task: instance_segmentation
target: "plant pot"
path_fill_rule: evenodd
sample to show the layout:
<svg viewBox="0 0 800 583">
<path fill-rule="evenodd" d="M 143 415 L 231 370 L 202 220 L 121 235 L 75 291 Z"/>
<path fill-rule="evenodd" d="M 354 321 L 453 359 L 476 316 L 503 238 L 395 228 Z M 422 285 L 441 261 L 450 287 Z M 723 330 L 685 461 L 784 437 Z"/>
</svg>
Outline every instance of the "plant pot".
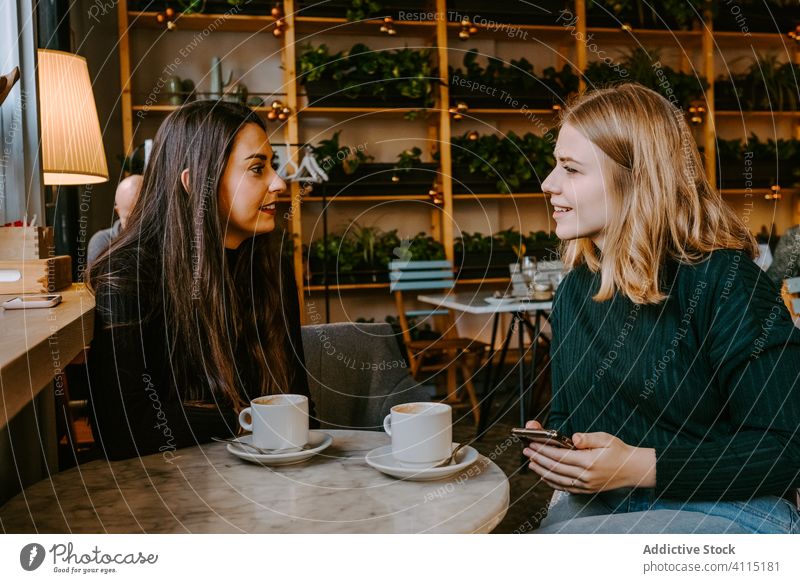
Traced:
<svg viewBox="0 0 800 583">
<path fill-rule="evenodd" d="M 538 91 L 525 93 L 514 88 L 498 88 L 494 95 L 488 94 L 486 92 L 470 91 L 463 87 L 454 87 L 450 94 L 452 108 L 459 102 L 465 102 L 470 108 L 503 109 L 521 109 L 524 105 L 528 110 L 535 109 L 551 109 L 556 102 L 560 101 L 560 97 L 552 93 L 545 87 L 541 87 Z"/>
<path fill-rule="evenodd" d="M 317 0 L 299 0 L 296 5 L 296 16 L 311 17 L 346 18 L 346 13 L 353 3 L 349 0 L 331 0 L 324 2 Z M 403 1 L 391 0 L 377 0 L 382 7 L 377 13 L 369 18 L 380 18 L 391 15 L 396 21 L 401 21 L 399 12 L 435 12 L 435 2 L 431 0 L 407 0 Z"/>
<path fill-rule="evenodd" d="M 765 32 L 785 34 L 800 24 L 800 7 L 789 7 L 769 6 L 769 13 L 761 1 L 756 4 L 750 5 L 731 4 L 728 8 L 725 3 L 720 3 L 717 9 L 717 13 L 713 21 L 713 30 L 717 31 L 751 32 Z M 743 25 L 748 31 L 742 30 Z"/>
<path fill-rule="evenodd" d="M 548 260 L 558 258 L 558 251 L 559 243 L 547 243 L 543 242 L 539 243 L 538 242 L 534 245 L 530 244 L 526 244 L 526 251 L 527 255 L 536 257 L 537 260 Z"/>
<path fill-rule="evenodd" d="M 798 181 L 794 174 L 794 165 L 788 160 L 761 159 L 757 160 L 753 159 L 752 165 L 746 166 L 742 160 L 721 160 L 719 166 L 719 188 L 724 189 L 741 189 L 749 187 L 756 188 L 767 188 L 777 184 L 784 188 L 792 187 Z M 747 170 L 750 174 L 749 178 L 744 175 Z"/>
<path fill-rule="evenodd" d="M 507 0 L 500 2 L 488 2 L 484 0 L 452 0 L 447 3 L 449 20 L 457 20 L 464 16 L 468 16 L 478 26 L 496 27 L 502 24 L 515 24 L 558 25 L 562 23 L 556 20 L 559 16 L 561 10 L 568 9 L 574 13 L 570 7 L 571 3 L 564 0 L 539 0 L 533 3 L 516 0 Z M 506 31 L 509 35 L 520 35 L 520 32 Z"/>
<path fill-rule="evenodd" d="M 720 81 L 715 81 L 714 86 L 715 111 L 739 111 L 742 107 L 742 103 L 737 98 L 734 86 L 729 79 Z"/>
<path fill-rule="evenodd" d="M 469 279 L 492 278 L 509 277 L 509 264 L 518 261 L 517 254 L 513 251 L 505 249 L 499 249 L 495 248 L 489 253 L 468 253 L 456 252 L 455 257 L 455 267 L 458 271 L 457 278 L 462 279 Z"/>
<path fill-rule="evenodd" d="M 666 10 L 658 9 L 656 15 L 648 9 L 646 4 L 642 3 L 643 12 L 640 14 L 635 2 L 631 9 L 620 14 L 616 14 L 607 8 L 594 7 L 587 9 L 587 26 L 619 29 L 624 24 L 628 24 L 635 29 L 656 30 L 686 30 L 699 29 L 701 23 L 695 19 L 683 25 L 678 24 L 677 20 Z"/>
<path fill-rule="evenodd" d="M 236 7 L 228 3 L 227 0 L 206 0 L 205 5 L 202 9 L 202 14 L 222 14 L 229 13 L 233 15 L 237 14 L 270 15 L 273 4 L 269 2 L 260 2 L 253 0 Z M 133 11 L 164 12 L 167 7 L 174 8 L 178 14 L 180 9 L 174 1 L 166 0 L 128 0 L 128 10 Z"/>
<path fill-rule="evenodd" d="M 496 175 L 491 177 L 470 173 L 468 165 L 454 164 L 452 169 L 453 171 L 453 179 L 452 186 L 454 194 L 477 194 L 498 193 L 500 190 L 497 185 L 502 176 Z M 517 193 L 535 193 L 541 191 L 541 186 L 538 180 L 533 180 L 522 183 L 518 188 L 511 190 Z"/>
<path fill-rule="evenodd" d="M 361 95 L 354 97 L 344 94 L 336 81 L 324 80 L 309 82 L 304 82 L 309 107 L 371 107 L 375 108 L 388 107 L 404 107 L 425 109 L 426 105 L 426 97 L 413 99 L 397 95 L 374 96 L 368 95 Z"/>
<path fill-rule="evenodd" d="M 354 280 L 358 283 L 384 283 L 389 281 L 389 273 L 388 269 L 384 267 L 385 268 L 365 269 L 358 268 L 352 272 Z"/>
<path fill-rule="evenodd" d="M 416 168 L 395 170 L 395 164 L 387 163 L 368 163 L 359 165 L 355 172 L 348 175 L 344 173 L 340 165 L 335 166 L 331 169 L 327 170 L 330 180 L 316 189 L 315 196 L 324 188 L 326 196 L 364 196 L 387 195 L 416 195 L 427 194 L 438 174 L 438 163 L 426 163 Z M 400 178 L 399 182 L 391 181 L 394 174 Z"/>
</svg>

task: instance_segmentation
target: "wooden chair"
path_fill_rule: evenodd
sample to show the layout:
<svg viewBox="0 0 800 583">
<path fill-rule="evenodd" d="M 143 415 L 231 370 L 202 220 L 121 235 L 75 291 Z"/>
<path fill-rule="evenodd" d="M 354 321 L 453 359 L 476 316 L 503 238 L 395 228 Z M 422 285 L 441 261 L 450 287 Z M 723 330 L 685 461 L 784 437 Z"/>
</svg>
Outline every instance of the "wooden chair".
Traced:
<svg viewBox="0 0 800 583">
<path fill-rule="evenodd" d="M 476 425 L 480 418 L 480 406 L 472 378 L 488 347 L 486 343 L 458 336 L 452 313 L 446 309 L 406 310 L 404 292 L 450 290 L 454 287 L 453 267 L 449 261 L 436 261 L 394 261 L 390 263 L 390 291 L 394 294 L 401 329 L 411 373 L 418 381 L 424 373 L 446 372 L 447 394 L 442 402 L 457 406 L 463 406 L 458 394 L 457 371 L 462 371 L 463 383 Z M 441 335 L 434 339 L 412 339 L 408 318 L 433 318 Z"/>
</svg>

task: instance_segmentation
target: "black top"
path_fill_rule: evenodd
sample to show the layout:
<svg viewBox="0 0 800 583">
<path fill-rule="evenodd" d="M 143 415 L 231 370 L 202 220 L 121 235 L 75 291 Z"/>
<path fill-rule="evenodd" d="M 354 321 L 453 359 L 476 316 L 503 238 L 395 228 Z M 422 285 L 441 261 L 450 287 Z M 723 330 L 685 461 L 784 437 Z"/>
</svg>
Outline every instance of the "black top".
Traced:
<svg viewBox="0 0 800 583">
<path fill-rule="evenodd" d="M 609 301 L 597 302 L 591 299 L 600 287 L 600 276 L 583 265 L 571 271 L 558 288 L 552 314 L 553 401 L 550 425 L 567 433 L 605 431 L 634 446 L 656 449 L 656 495 L 683 500 L 745 499 L 764 494 L 780 495 L 800 483 L 800 330 L 795 328 L 776 285 L 741 251 L 720 250 L 711 253 L 706 260 L 692 266 L 669 262 L 662 271 L 667 300 L 658 305 L 636 305 L 618 291 Z"/>
<path fill-rule="evenodd" d="M 170 363 L 163 310 L 149 311 L 149 306 L 144 306 L 143 294 L 97 290 L 94 336 L 88 358 L 93 430 L 108 459 L 120 459 L 160 452 L 171 452 L 176 449 L 210 441 L 211 436 L 231 437 L 236 435 L 239 429 L 237 414 L 231 406 L 220 401 L 206 406 L 185 405 L 178 397 Z M 289 364 L 290 387 L 284 392 L 309 396 L 309 413 L 312 426 L 316 426 L 314 407 L 310 397 L 304 363 L 297 292 L 291 267 L 284 265 L 282 283 L 283 307 L 287 324 L 286 357 Z M 239 378 L 243 385 L 260 386 L 258 379 Z M 235 252 L 228 251 L 228 265 L 233 265 Z M 138 281 L 138 289 L 157 283 Z M 241 374 L 247 374 L 248 367 L 239 367 Z M 113 268 L 126 270 L 117 263 Z M 119 323 L 132 321 L 136 323 L 125 325 Z"/>
</svg>

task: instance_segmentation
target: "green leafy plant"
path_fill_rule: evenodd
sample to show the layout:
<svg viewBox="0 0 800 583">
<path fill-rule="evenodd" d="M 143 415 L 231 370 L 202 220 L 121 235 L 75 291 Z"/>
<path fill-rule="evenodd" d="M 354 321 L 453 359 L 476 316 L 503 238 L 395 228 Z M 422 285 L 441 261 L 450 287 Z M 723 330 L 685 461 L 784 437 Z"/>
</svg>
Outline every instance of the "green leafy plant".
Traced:
<svg viewBox="0 0 800 583">
<path fill-rule="evenodd" d="M 470 49 L 463 58 L 463 69 L 459 68 L 450 71 L 451 77 L 455 76 L 467 79 L 471 82 L 485 85 L 492 88 L 501 88 L 514 94 L 515 97 L 523 98 L 527 95 L 544 92 L 543 85 L 554 95 L 564 98 L 570 94 L 578 90 L 579 79 L 570 66 L 565 64 L 560 71 L 551 66 L 543 70 L 541 77 L 537 77 L 534 72 L 534 66 L 525 58 L 516 60 L 512 59 L 506 64 L 503 60 L 488 56 L 487 64 L 484 68 L 478 61 L 479 53 L 476 49 Z"/>
<path fill-rule="evenodd" d="M 553 152 L 554 140 L 528 133 L 521 137 L 511 131 L 504 138 L 493 134 L 480 136 L 476 139 L 471 138 L 469 132 L 453 139 L 452 157 L 454 165 L 466 165 L 471 175 L 496 180 L 497 191 L 502 193 L 519 192 L 521 187 L 547 175 L 555 164 Z"/>
<path fill-rule="evenodd" d="M 327 243 L 321 238 L 310 243 L 307 250 L 311 271 L 319 273 L 324 271 L 326 267 L 332 282 L 336 280 L 335 274 L 344 279 L 353 272 L 357 261 L 357 248 L 352 239 L 335 234 L 328 234 Z"/>
<path fill-rule="evenodd" d="M 781 179 L 784 180 L 787 175 L 791 176 L 792 184 L 780 184 L 784 187 L 790 187 L 800 183 L 800 140 L 794 139 L 760 140 L 755 134 L 751 134 L 745 143 L 739 139 L 729 140 L 717 139 L 717 153 L 719 157 L 721 169 L 734 168 L 737 176 L 746 168 L 746 154 L 751 163 L 759 161 L 785 169 L 790 168 L 788 172 L 781 171 Z"/>
<path fill-rule="evenodd" d="M 743 107 L 750 110 L 788 110 L 795 111 L 798 107 L 798 101 L 796 80 L 800 73 L 800 67 L 790 62 L 781 63 L 777 54 L 771 53 L 754 58 L 749 70 L 738 78 L 738 84 L 741 88 L 741 97 Z"/>
<path fill-rule="evenodd" d="M 707 86 L 706 81 L 690 74 L 678 72 L 668 66 L 653 67 L 656 63 L 660 62 L 660 50 L 647 50 L 641 47 L 636 47 L 627 52 L 618 64 L 628 72 L 627 77 L 621 78 L 617 70 L 601 61 L 595 61 L 589 64 L 585 72 L 586 79 L 594 86 L 606 87 L 622 81 L 634 81 L 661 93 L 670 100 L 670 90 L 680 106 L 686 108 L 694 101 L 703 99 L 704 90 Z"/>
<path fill-rule="evenodd" d="M 415 50 L 411 49 L 373 50 L 362 43 L 356 43 L 349 51 L 330 54 L 326 45 L 321 45 L 315 48 L 309 44 L 302 47 L 298 60 L 301 81 L 305 84 L 325 81 L 334 82 L 343 95 L 353 100 L 368 97 L 385 99 L 399 96 L 414 100 L 423 99 L 426 107 L 433 103 L 433 70 L 430 49 Z"/>
<path fill-rule="evenodd" d="M 354 21 L 363 20 L 368 17 L 378 13 L 382 7 L 380 3 L 373 0 L 350 0 L 349 5 L 346 11 L 346 19 L 349 21 Z"/>
<path fill-rule="evenodd" d="M 462 235 L 454 240 L 454 250 L 456 254 L 490 254 L 494 243 L 492 236 L 486 236 L 478 232 L 471 234 L 463 231 Z"/>
<path fill-rule="evenodd" d="M 689 29 L 697 19 L 697 14 L 703 15 L 704 5 L 704 0 L 695 0 L 691 2 L 684 0 L 663 0 L 658 4 L 641 0 L 590 0 L 586 3 L 589 14 L 607 12 L 614 16 L 622 23 L 632 24 L 639 27 L 647 28 L 655 26 L 661 29 L 662 16 L 668 16 L 680 29 Z"/>
<path fill-rule="evenodd" d="M 327 171 L 341 164 L 342 171 L 347 175 L 353 174 L 361 164 L 369 163 L 375 158 L 367 154 L 359 148 L 352 148 L 340 145 L 339 137 L 341 129 L 333 134 L 331 138 L 321 140 L 317 145 L 311 147 L 314 154 L 319 164 Z"/>
</svg>

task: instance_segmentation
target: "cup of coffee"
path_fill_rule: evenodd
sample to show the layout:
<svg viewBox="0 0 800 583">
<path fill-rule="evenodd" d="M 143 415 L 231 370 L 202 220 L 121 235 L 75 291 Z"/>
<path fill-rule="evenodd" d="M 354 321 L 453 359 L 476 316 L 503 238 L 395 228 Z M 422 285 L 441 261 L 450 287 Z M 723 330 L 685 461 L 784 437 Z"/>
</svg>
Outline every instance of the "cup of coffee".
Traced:
<svg viewBox="0 0 800 583">
<path fill-rule="evenodd" d="M 442 403 L 418 402 L 420 403 L 408 403 L 394 406 L 384 420 L 384 429 L 391 437 L 393 457 L 402 465 L 410 467 L 431 467 L 441 462 L 450 456 L 452 449 L 452 411 L 450 406 Z"/>
<path fill-rule="evenodd" d="M 240 412 L 239 417 L 239 424 L 246 430 L 252 432 L 252 444 L 258 447 L 266 449 L 274 449 L 299 450 L 307 444 L 309 429 L 308 406 L 308 397 L 301 395 L 287 394 L 258 397 L 251 401 L 251 405 Z"/>
</svg>

